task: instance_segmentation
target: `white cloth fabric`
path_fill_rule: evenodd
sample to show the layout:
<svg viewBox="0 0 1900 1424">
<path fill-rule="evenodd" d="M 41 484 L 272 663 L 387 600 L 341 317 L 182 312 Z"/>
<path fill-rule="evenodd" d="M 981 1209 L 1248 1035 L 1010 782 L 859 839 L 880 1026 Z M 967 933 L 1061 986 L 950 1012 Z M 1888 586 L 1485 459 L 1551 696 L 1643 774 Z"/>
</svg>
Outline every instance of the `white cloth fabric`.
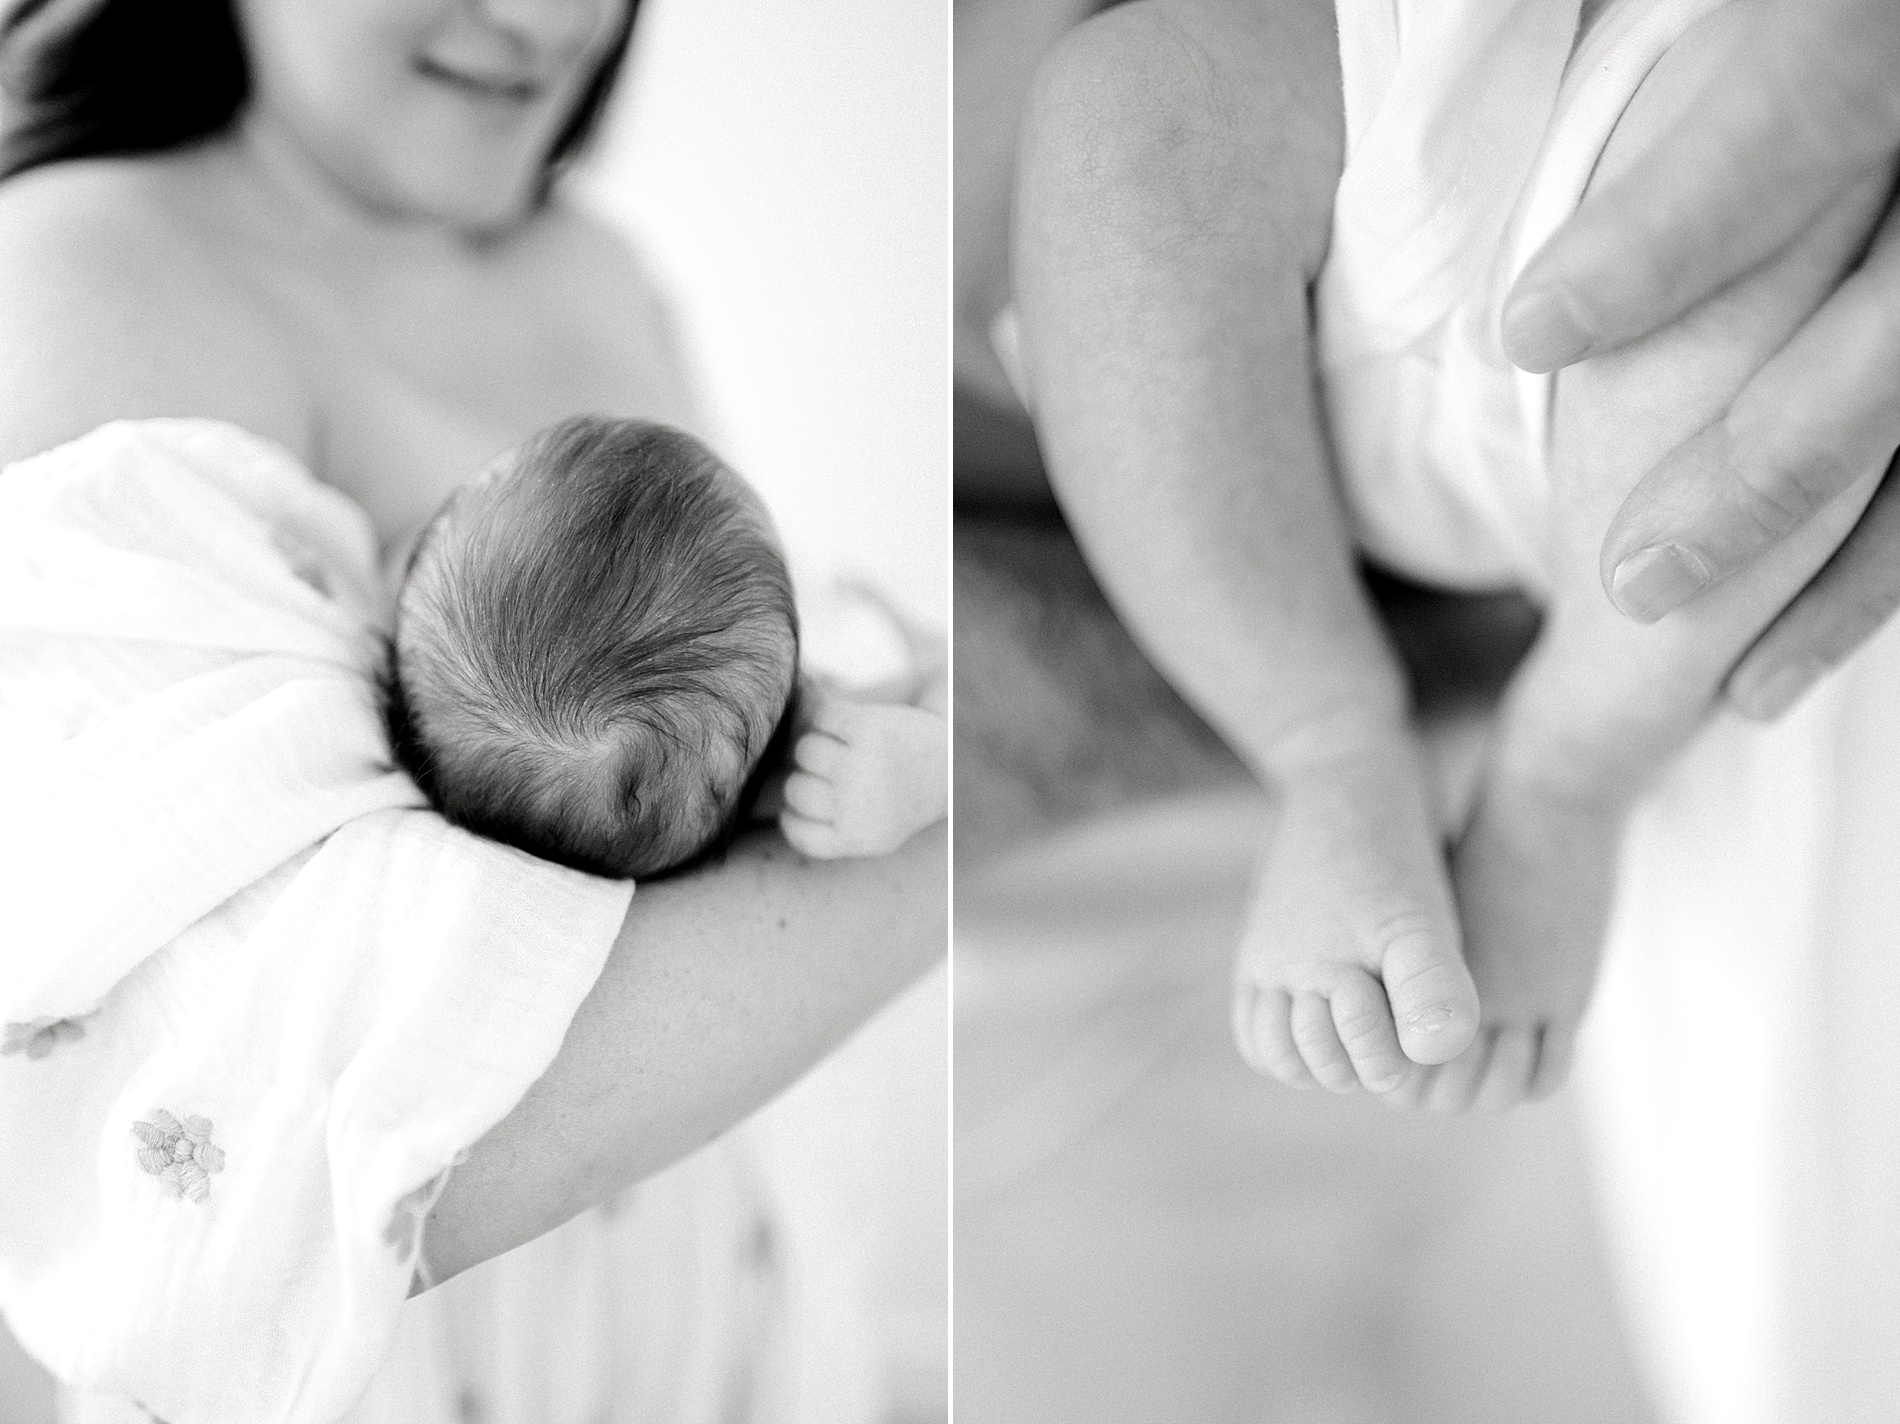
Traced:
<svg viewBox="0 0 1900 1424">
<path fill-rule="evenodd" d="M 1579 36 L 1580 0 L 1338 0 L 1348 157 L 1335 200 L 1332 240 L 1317 295 L 1321 384 L 1342 480 L 1362 544 L 1387 564 L 1434 583 L 1467 588 L 1543 584 L 1544 452 L 1551 378 L 1515 372 L 1498 342 L 1500 306 L 1514 276 L 1577 204 L 1613 127 L 1640 83 L 1675 38 L 1727 0 L 1611 0 Z"/>
<path fill-rule="evenodd" d="M 455 1157 L 505 1114 L 550 1061 L 622 922 L 632 887 L 559 868 L 448 827 L 388 762 L 372 686 L 385 603 L 367 518 L 274 445 L 213 421 L 117 422 L 0 473 L 0 780 L 9 814 L 0 849 L 0 1014 L 10 1051 L 0 1058 L 0 1114 L 15 1160 L 0 1214 L 0 1305 L 21 1341 L 66 1382 L 130 1397 L 172 1424 L 332 1424 L 356 1402 L 384 1356 L 412 1281 L 420 1220 Z"/>
<path fill-rule="evenodd" d="M 1889 629 L 1794 715 L 1767 729 L 1724 718 L 1698 741 L 1636 815 L 1628 837 L 1603 986 L 1591 1013 L 1580 1076 L 1593 1131 L 1608 1238 L 1624 1291 L 1634 1344 L 1670 1424 L 1801 1424 L 1802 1420 L 1900 1419 L 1900 1106 L 1900 1068 L 1889 1025 L 1900 1004 L 1900 876 L 1900 758 L 1891 709 L 1900 705 L 1900 630 Z M 1514 373 L 1497 343 L 1498 311 L 1513 276 L 1576 205 L 1617 118 L 1668 45 L 1724 0 L 1609 0 L 1578 35 L 1578 0 L 1338 0 L 1349 152 L 1318 302 L 1322 382 L 1349 504 L 1364 544 L 1393 566 L 1450 586 L 1541 585 L 1549 379 Z"/>
</svg>

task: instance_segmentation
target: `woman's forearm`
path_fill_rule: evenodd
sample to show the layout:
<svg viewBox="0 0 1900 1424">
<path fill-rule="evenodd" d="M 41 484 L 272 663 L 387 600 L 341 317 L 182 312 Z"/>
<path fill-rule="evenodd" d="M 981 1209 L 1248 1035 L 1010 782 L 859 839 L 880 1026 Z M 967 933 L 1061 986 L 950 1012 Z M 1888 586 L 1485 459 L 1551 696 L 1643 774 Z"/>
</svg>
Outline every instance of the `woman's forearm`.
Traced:
<svg viewBox="0 0 1900 1424">
<path fill-rule="evenodd" d="M 706 1144 L 786 1087 L 943 954 L 947 940 L 946 835 L 939 823 L 887 858 L 813 863 L 800 858 L 773 833 L 748 837 L 720 866 L 639 889 L 601 977 L 577 1013 L 557 1057 L 512 1113 L 476 1144 L 432 1211 L 425 1236 L 427 1261 L 436 1282 L 522 1244 Z"/>
</svg>

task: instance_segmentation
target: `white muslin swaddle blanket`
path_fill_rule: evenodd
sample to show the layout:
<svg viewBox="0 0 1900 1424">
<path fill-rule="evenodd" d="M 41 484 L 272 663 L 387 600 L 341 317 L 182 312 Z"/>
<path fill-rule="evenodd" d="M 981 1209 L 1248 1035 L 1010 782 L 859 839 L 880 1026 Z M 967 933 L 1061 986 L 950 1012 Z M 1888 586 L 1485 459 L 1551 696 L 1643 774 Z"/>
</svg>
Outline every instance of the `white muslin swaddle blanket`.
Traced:
<svg viewBox="0 0 1900 1424">
<path fill-rule="evenodd" d="M 1900 1004 L 1900 726 L 1900 630 L 1891 627 L 1791 715 L 1766 729 L 1719 717 L 1636 812 L 1627 836 L 1604 977 L 1588 1023 L 1579 1077 L 1609 1247 L 1635 1349 L 1669 1424 L 1779 1424 L 1900 1418 L 1900 1062 L 1890 1048 Z M 1337 0 L 1349 146 L 1317 302 L 1322 386 L 1347 500 L 1363 545 L 1391 566 L 1449 586 L 1543 585 L 1547 435 L 1554 380 L 1515 372 L 1501 353 L 1497 317 L 1513 278 L 1577 205 L 1618 119 L 1667 48 L 1724 0 Z"/>
<path fill-rule="evenodd" d="M 130 1396 L 170 1424 L 333 1424 L 375 1375 L 418 1267 L 420 1221 L 458 1156 L 507 1113 L 550 1061 L 618 932 L 633 888 L 559 868 L 448 826 L 389 762 L 374 685 L 389 602 L 367 516 L 274 445 L 216 421 L 117 422 L 0 473 L 0 1025 L 0 1118 L 12 1164 L 0 1203 L 0 1308 L 23 1343 L 66 1383 Z"/>
<path fill-rule="evenodd" d="M 1336 194 L 1330 250 L 1316 292 L 1321 385 L 1341 478 L 1361 545 L 1392 568 L 1450 587 L 1542 586 L 1546 487 L 1544 466 L 1553 378 L 1517 372 L 1504 356 L 1498 333 L 1502 303 L 1518 271 L 1576 207 L 1615 124 L 1643 80 L 1677 37 L 1728 0 L 1608 0 L 1580 32 L 1581 0 L 1337 0 L 1348 159 Z"/>
</svg>

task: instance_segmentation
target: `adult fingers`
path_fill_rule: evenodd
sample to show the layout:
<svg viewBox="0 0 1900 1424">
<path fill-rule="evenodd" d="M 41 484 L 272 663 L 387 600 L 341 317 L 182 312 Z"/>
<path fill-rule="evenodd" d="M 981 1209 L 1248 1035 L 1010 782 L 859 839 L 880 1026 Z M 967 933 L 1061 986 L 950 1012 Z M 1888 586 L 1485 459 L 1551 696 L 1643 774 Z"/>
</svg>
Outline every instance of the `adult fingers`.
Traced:
<svg viewBox="0 0 1900 1424">
<path fill-rule="evenodd" d="M 1732 671 L 1726 685 L 1727 700 L 1743 714 L 1758 720 L 1772 720 L 1786 711 L 1820 679 L 1888 621 L 1900 605 L 1900 481 L 1891 465 L 1884 481 L 1848 539 L 1797 598 L 1774 621 Z"/>
<path fill-rule="evenodd" d="M 1722 418 L 1684 443 L 1640 482 L 1613 519 L 1602 549 L 1602 574 L 1610 597 L 1625 614 L 1642 622 L 1655 621 L 1790 534 L 1852 482 L 1884 467 L 1900 442 L 1900 205 L 1890 209 L 1864 261 L 1794 336 L 1758 371 Z"/>
<path fill-rule="evenodd" d="M 1523 271 L 1506 305 L 1502 330 L 1506 352 L 1524 370 L 1551 371 L 1655 330 L 1782 248 L 1852 181 L 1889 159 L 1900 144 L 1900 88 L 1891 79 L 1900 62 L 1900 6 L 1889 0 L 1754 0 L 1755 15 L 1730 58 L 1672 133 L 1618 178 L 1592 193 Z"/>
</svg>

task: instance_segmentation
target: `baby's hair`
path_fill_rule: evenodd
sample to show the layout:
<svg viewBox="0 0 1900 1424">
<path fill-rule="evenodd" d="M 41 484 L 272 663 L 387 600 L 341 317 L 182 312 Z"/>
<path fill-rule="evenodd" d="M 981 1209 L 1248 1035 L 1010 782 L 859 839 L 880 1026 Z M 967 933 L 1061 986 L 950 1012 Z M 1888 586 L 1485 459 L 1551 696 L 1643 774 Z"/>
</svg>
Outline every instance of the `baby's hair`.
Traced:
<svg viewBox="0 0 1900 1424">
<path fill-rule="evenodd" d="M 797 627 L 790 580 L 762 510 L 738 478 L 695 438 L 660 424 L 589 416 L 566 420 L 531 439 L 508 469 L 460 490 L 422 536 L 403 587 L 387 691 L 388 722 L 396 758 L 451 822 L 562 864 L 601 875 L 647 877 L 694 862 L 729 839 L 761 777 L 769 748 L 784 740 L 796 667 Z"/>
</svg>

